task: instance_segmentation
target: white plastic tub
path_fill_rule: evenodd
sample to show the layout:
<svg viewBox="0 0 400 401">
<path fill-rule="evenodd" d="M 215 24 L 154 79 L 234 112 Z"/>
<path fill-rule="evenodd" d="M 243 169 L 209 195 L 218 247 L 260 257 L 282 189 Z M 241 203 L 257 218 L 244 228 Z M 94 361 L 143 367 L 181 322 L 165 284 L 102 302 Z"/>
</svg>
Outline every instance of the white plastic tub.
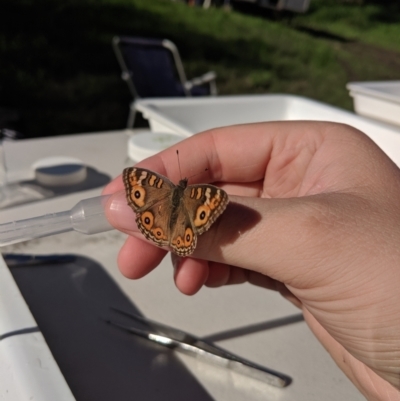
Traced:
<svg viewBox="0 0 400 401">
<path fill-rule="evenodd" d="M 347 84 L 347 88 L 350 92 L 350 96 L 353 97 L 354 110 L 359 114 L 365 116 L 400 126 L 400 81 L 383 81 L 379 82 L 352 82 Z"/>
<path fill-rule="evenodd" d="M 158 99 L 137 100 L 136 107 L 149 121 L 152 131 L 171 132 L 187 136 L 212 128 L 237 124 L 267 121 L 288 120 L 311 120 L 341 122 L 355 127 L 367 134 L 400 166 L 400 128 L 367 119 L 350 112 L 316 101 L 292 95 L 261 95 L 257 96 L 227 96 L 202 98 Z"/>
</svg>

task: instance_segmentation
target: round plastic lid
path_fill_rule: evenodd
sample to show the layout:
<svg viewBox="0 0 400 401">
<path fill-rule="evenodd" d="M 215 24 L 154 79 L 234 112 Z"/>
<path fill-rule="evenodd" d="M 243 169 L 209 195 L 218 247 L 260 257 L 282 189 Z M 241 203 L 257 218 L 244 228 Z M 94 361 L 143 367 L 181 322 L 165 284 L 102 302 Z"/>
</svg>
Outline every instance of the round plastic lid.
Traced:
<svg viewBox="0 0 400 401">
<path fill-rule="evenodd" d="M 128 145 L 128 154 L 131 160 L 138 162 L 155 154 L 179 142 L 185 138 L 185 137 L 174 134 L 168 133 L 156 133 L 144 132 L 134 134 L 129 138 Z"/>
<path fill-rule="evenodd" d="M 35 172 L 35 178 L 37 182 L 45 186 L 58 187 L 75 185 L 84 181 L 87 176 L 87 171 L 86 166 L 78 159 L 69 157 L 60 156 L 56 157 L 50 157 L 38 160 L 32 166 Z"/>
</svg>

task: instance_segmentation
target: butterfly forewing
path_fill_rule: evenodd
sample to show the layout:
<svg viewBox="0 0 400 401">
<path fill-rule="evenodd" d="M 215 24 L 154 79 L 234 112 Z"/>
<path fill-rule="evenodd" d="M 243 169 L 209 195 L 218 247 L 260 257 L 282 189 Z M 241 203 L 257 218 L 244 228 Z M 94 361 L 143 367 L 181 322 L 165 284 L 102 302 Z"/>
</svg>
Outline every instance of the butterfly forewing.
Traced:
<svg viewBox="0 0 400 401">
<path fill-rule="evenodd" d="M 136 222 L 139 229 L 145 237 L 160 246 L 168 246 L 170 234 L 169 231 L 169 212 L 168 208 L 173 188 L 175 187 L 173 183 L 165 177 L 148 170 L 135 168 L 126 168 L 123 173 L 123 179 L 128 203 L 136 213 Z"/>
<path fill-rule="evenodd" d="M 184 194 L 185 206 L 188 211 L 193 226 L 196 233 L 200 235 L 209 229 L 215 221 L 225 210 L 229 202 L 229 198 L 225 191 L 215 186 L 206 184 L 201 184 L 199 185 L 192 185 L 187 187 Z"/>
<path fill-rule="evenodd" d="M 125 187 L 127 200 L 129 205 L 136 212 L 140 212 L 149 209 L 155 204 L 171 196 L 171 192 L 175 186 L 170 180 L 163 176 L 155 173 L 149 170 L 142 169 L 131 167 L 133 168 L 126 168 L 123 172 L 123 179 Z"/>
</svg>

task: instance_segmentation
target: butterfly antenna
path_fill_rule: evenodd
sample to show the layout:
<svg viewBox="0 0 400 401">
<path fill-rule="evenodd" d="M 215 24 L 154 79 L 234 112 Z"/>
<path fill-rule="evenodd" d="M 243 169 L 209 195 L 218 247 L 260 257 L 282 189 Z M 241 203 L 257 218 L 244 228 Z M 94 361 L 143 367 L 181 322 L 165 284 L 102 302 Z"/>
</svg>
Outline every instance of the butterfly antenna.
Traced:
<svg viewBox="0 0 400 401">
<path fill-rule="evenodd" d="M 179 150 L 176 150 L 177 157 L 178 161 L 178 164 L 180 173 L 180 177 L 182 180 L 182 176 L 180 163 L 179 154 Z"/>
<path fill-rule="evenodd" d="M 179 154 L 179 150 L 176 150 L 177 157 L 178 159 L 178 163 L 180 174 L 181 180 L 182 178 L 182 176 L 180 163 Z M 186 179 L 188 179 L 188 180 L 192 178 L 197 175 L 201 174 L 203 173 L 197 173 L 193 175 L 192 175 Z M 208 167 L 207 169 L 206 167 L 204 171 L 208 171 Z"/>
<path fill-rule="evenodd" d="M 203 172 L 208 171 L 208 168 L 206 168 L 203 170 L 205 171 L 201 172 L 191 175 L 192 176 L 188 177 L 188 181 L 189 180 L 194 177 L 198 175 L 203 173 Z"/>
</svg>

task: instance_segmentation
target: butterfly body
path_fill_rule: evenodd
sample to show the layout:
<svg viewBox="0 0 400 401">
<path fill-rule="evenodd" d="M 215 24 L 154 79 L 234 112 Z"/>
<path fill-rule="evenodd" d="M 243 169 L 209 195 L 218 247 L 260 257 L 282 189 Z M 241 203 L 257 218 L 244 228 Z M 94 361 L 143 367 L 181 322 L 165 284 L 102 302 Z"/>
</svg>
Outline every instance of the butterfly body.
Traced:
<svg viewBox="0 0 400 401">
<path fill-rule="evenodd" d="M 181 256 L 190 255 L 195 249 L 197 242 L 197 237 L 209 229 L 214 222 L 224 211 L 229 201 L 228 196 L 225 191 L 215 186 L 206 184 L 189 185 L 186 178 L 179 181 L 178 185 L 173 184 L 169 179 L 157 173 L 144 169 L 133 167 L 124 170 L 123 177 L 128 203 L 136 214 L 136 222 L 139 229 L 145 237 L 160 246 L 169 246 L 177 254 Z"/>
</svg>

